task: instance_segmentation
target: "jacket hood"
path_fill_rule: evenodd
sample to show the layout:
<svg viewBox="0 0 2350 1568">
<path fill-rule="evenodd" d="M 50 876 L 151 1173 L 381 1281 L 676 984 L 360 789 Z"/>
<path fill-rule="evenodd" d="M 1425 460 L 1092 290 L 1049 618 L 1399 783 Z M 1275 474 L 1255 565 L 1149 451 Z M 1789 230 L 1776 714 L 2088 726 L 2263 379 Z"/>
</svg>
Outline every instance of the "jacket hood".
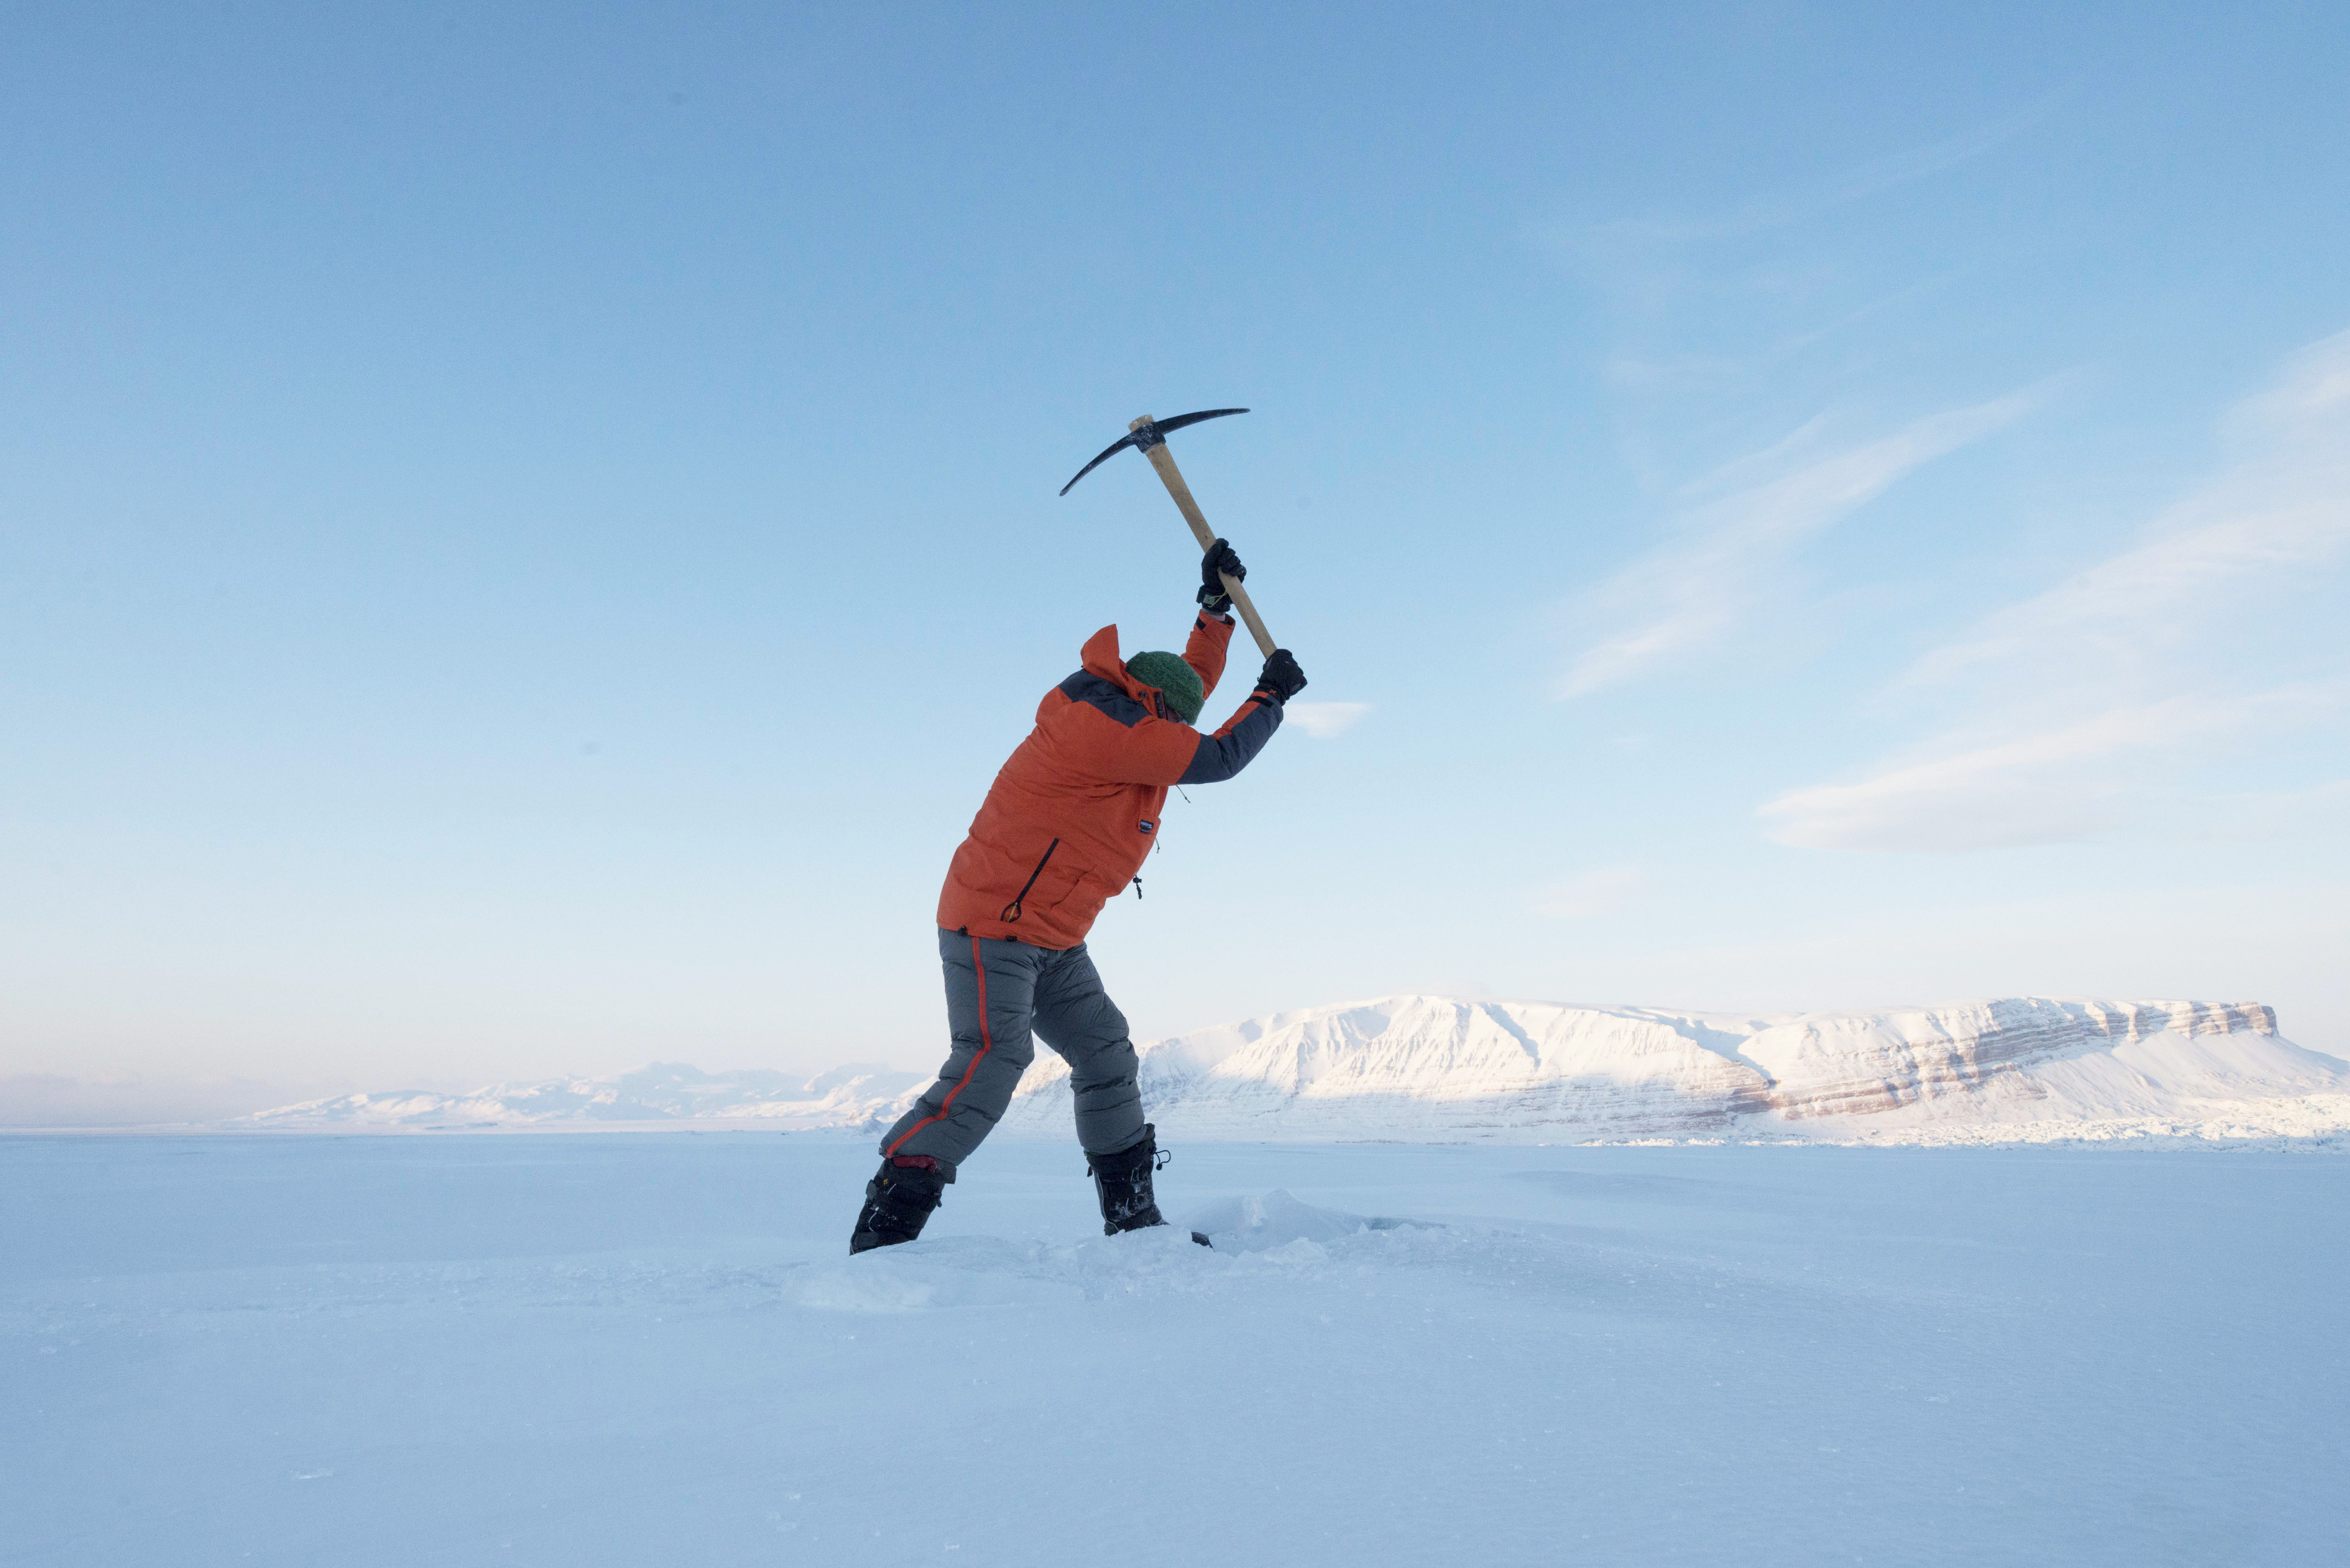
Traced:
<svg viewBox="0 0 2350 1568">
<path fill-rule="evenodd" d="M 1082 668 L 1087 672 L 1118 685 L 1138 702 L 1155 712 L 1159 710 L 1152 698 L 1159 690 L 1138 680 L 1128 672 L 1120 654 L 1118 627 L 1114 623 L 1100 628 L 1082 647 Z"/>
</svg>

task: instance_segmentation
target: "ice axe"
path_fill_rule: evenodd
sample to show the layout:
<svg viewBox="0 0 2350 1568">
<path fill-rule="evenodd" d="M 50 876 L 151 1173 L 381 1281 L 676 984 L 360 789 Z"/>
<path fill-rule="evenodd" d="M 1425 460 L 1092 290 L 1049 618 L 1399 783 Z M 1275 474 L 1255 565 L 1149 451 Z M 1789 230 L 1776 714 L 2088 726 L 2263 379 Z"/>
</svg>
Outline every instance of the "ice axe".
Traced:
<svg viewBox="0 0 2350 1568">
<path fill-rule="evenodd" d="M 1145 454 L 1191 528 L 1203 553 L 1213 547 L 1217 536 L 1204 517 L 1167 447 L 1164 436 L 1176 430 L 1214 418 L 1248 412 L 1247 409 L 1233 408 L 1197 411 L 1158 421 L 1146 415 L 1130 422 L 1128 434 L 1101 452 L 1061 489 L 1062 495 L 1096 467 L 1119 451 L 1130 445 Z M 1264 656 L 1270 658 L 1277 649 L 1238 577 L 1221 572 L 1223 587 Z"/>
</svg>

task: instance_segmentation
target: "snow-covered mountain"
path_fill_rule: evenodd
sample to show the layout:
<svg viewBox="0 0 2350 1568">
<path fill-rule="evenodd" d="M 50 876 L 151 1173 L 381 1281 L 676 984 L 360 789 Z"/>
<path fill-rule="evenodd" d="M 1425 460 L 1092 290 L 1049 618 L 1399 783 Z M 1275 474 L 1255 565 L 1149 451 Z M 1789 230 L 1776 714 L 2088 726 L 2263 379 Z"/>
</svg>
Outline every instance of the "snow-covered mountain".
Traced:
<svg viewBox="0 0 2350 1568">
<path fill-rule="evenodd" d="M 1408 996 L 1272 1015 L 1142 1047 L 1145 1100 L 1163 1131 L 1196 1138 L 1616 1139 L 1741 1137 L 1971 1140 L 1997 1128 L 2028 1137 L 2099 1123 L 2190 1128 L 2253 1117 L 2265 1131 L 2326 1130 L 2350 1120 L 2350 1067 L 2280 1038 L 2272 1012 L 2262 1004 L 2023 998 L 1856 1013 L 1736 1015 Z M 1005 1131 L 1063 1130 L 1069 1113 L 1066 1068 L 1040 1058 L 1006 1118 Z"/>
<path fill-rule="evenodd" d="M 787 1130 L 862 1126 L 877 1117 L 885 1124 L 931 1076 L 874 1064 L 849 1064 L 808 1079 L 767 1070 L 707 1073 L 688 1064 L 654 1064 L 631 1074 L 609 1078 L 568 1078 L 521 1085 L 498 1084 L 459 1096 L 419 1090 L 359 1094 L 293 1105 L 239 1118 L 234 1127 L 278 1129 L 492 1128 L 583 1123 L 637 1123 L 681 1120 L 745 1119 Z"/>
<path fill-rule="evenodd" d="M 1308 1140 L 1356 1139 L 1561 1141 L 1742 1137 L 1941 1142 L 2166 1132 L 2318 1133 L 2350 1127 L 2350 1066 L 2281 1038 L 2272 1011 L 2261 1004 L 2023 998 L 1850 1013 L 1737 1015 L 1407 995 L 1271 1015 L 1141 1045 L 1141 1077 L 1152 1117 L 1169 1137 Z M 661 1064 L 620 1077 L 494 1085 L 466 1096 L 412 1093 L 356 1095 L 262 1112 L 234 1126 L 286 1129 L 485 1128 L 681 1122 L 878 1131 L 910 1104 L 929 1075 L 860 1064 L 806 1079 L 772 1072 L 708 1073 Z M 1066 1068 L 1042 1049 L 1003 1122 L 1001 1135 L 1066 1137 L 1071 1126 Z"/>
</svg>

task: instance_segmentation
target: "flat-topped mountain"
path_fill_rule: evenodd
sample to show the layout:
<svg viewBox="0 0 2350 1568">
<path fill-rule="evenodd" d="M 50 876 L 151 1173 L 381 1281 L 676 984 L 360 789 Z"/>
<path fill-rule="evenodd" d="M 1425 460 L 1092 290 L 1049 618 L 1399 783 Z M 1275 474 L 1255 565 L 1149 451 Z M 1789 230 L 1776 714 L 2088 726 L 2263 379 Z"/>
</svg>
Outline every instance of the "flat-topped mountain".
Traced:
<svg viewBox="0 0 2350 1568">
<path fill-rule="evenodd" d="M 2241 1104 L 2350 1093 L 2350 1066 L 2280 1038 L 2272 1012 L 2262 1004 L 2021 998 L 1851 1013 L 1721 1014 L 1408 995 L 1274 1015 L 1154 1043 L 1141 1049 L 1145 1099 L 1161 1127 L 1191 1137 L 1266 1138 L 1534 1137 L 1555 1139 L 1777 1136 L 1841 1140 L 1899 1128 L 2170 1118 L 2201 1122 Z M 1067 1116 L 1066 1069 L 1041 1058 L 1006 1118 L 1006 1129 L 1040 1130 Z"/>
</svg>

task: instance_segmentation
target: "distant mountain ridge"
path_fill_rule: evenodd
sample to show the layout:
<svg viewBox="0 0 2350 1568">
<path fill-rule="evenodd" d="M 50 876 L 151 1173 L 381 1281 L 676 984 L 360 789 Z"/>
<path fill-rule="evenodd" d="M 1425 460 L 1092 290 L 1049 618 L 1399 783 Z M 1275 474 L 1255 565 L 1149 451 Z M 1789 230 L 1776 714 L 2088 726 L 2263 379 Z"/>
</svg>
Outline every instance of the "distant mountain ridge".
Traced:
<svg viewBox="0 0 2350 1568">
<path fill-rule="evenodd" d="M 290 1105 L 237 1119 L 236 1127 L 307 1130 L 338 1127 L 434 1130 L 526 1127 L 569 1123 L 630 1123 L 753 1119 L 786 1130 L 862 1125 L 892 1106 L 900 1104 L 930 1082 L 931 1074 L 909 1072 L 879 1064 L 848 1064 L 809 1078 L 761 1069 L 709 1074 L 691 1065 L 656 1063 L 630 1074 L 607 1078 L 571 1077 L 520 1085 L 498 1084 L 459 1096 L 421 1090 L 359 1094 Z"/>
<path fill-rule="evenodd" d="M 2350 1065 L 2283 1040 L 2271 1009 L 2255 1002 L 2019 998 L 1842 1013 L 1725 1014 L 1406 995 L 1274 1014 L 1142 1044 L 1140 1077 L 1152 1118 L 1170 1137 L 1318 1141 L 1350 1139 L 1561 1141 L 1762 1137 L 1814 1140 L 1982 1141 L 2054 1136 L 2087 1127 L 2189 1133 L 2219 1126 L 2286 1137 L 2350 1128 Z M 709 1073 L 660 1063 L 622 1077 L 492 1085 L 471 1095 L 359 1095 L 281 1107 L 233 1124 L 258 1129 L 440 1129 L 681 1123 L 879 1131 L 911 1103 L 930 1076 L 862 1063 L 806 1079 L 774 1072 Z M 1066 1067 L 1043 1048 L 1000 1127 L 1002 1136 L 1067 1137 L 1071 1122 Z"/>
</svg>

